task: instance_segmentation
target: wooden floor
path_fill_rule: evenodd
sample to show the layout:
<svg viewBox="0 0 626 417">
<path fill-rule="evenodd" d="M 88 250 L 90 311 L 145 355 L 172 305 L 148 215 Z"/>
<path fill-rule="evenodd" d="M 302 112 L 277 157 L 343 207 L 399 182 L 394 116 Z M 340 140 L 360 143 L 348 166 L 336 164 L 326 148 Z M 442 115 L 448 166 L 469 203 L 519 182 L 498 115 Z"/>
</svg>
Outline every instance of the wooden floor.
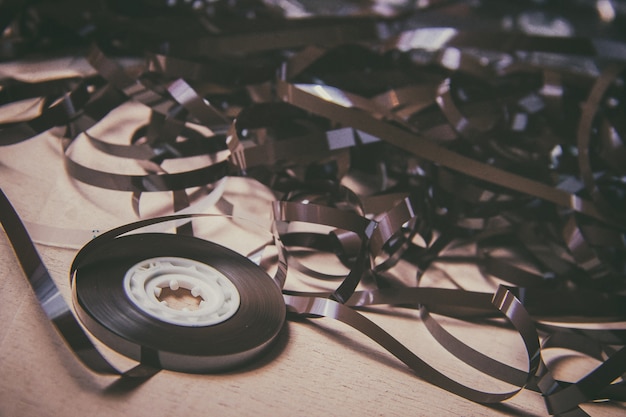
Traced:
<svg viewBox="0 0 626 417">
<path fill-rule="evenodd" d="M 82 366 L 47 320 L 20 268 L 4 233 L 0 233 L 0 398 L 0 415 L 4 417 L 33 416 L 43 417 L 62 416 L 342 416 L 548 416 L 540 394 L 524 390 L 508 402 L 492 406 L 473 403 L 423 381 L 392 356 L 356 330 L 328 319 L 288 321 L 271 350 L 260 359 L 242 369 L 217 375 L 200 375 L 162 371 L 136 387 L 116 377 L 96 375 Z M 104 230 L 136 219 L 128 193 L 96 189 L 70 180 L 64 169 L 60 143 L 55 137 L 45 134 L 28 141 L 0 149 L 0 184 L 38 243 L 37 248 L 67 302 L 72 302 L 67 274 L 81 238 L 72 238 L 70 231 Z M 446 353 L 430 335 L 412 310 L 387 308 L 365 314 L 434 366 L 462 382 L 477 388 L 505 392 L 508 387 L 479 375 Z M 443 319 L 451 333 L 495 357 L 524 368 L 523 347 L 515 334 L 505 329 L 475 326 Z M 563 354 L 563 362 L 575 365 L 566 368 L 563 376 L 572 378 L 595 364 Z M 626 409 L 618 406 L 589 405 L 584 408 L 593 416 L 625 415 Z M 121 368 L 129 368 L 133 363 L 100 345 L 104 354 Z M 241 182 L 233 182 L 225 193 L 253 195 Z M 470 276 L 474 272 L 456 266 L 455 276 Z M 258 193 L 259 202 L 251 207 L 263 214 L 263 193 Z"/>
</svg>

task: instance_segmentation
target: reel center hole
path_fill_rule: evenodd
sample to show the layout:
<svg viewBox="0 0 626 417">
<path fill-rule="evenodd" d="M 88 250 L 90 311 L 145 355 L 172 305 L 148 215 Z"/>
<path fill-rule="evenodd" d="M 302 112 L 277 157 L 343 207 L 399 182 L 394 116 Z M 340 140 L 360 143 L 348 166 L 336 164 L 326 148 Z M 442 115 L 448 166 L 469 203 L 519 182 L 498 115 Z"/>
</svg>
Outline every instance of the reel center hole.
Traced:
<svg viewBox="0 0 626 417">
<path fill-rule="evenodd" d="M 207 326 L 220 323 L 231 317 L 238 311 L 240 304 L 239 292 L 233 283 L 219 271 L 207 264 L 190 259 L 175 257 L 157 257 L 141 261 L 129 269 L 124 278 L 124 288 L 126 295 L 141 311 L 167 323 L 186 326 Z"/>
<path fill-rule="evenodd" d="M 200 302 L 203 301 L 202 296 L 194 296 L 190 290 L 186 288 L 180 287 L 178 289 L 174 290 L 168 287 L 164 287 L 157 298 L 160 302 L 166 302 L 166 305 L 170 308 L 181 311 L 186 309 L 191 311 L 198 310 L 200 306 Z"/>
</svg>

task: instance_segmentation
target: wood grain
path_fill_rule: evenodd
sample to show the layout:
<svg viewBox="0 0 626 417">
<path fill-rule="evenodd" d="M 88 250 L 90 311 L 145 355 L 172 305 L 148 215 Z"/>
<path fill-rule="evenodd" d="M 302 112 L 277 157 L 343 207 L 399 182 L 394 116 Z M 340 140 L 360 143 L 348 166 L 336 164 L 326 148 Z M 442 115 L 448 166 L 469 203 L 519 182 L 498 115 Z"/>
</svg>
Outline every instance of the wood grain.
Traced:
<svg viewBox="0 0 626 417">
<path fill-rule="evenodd" d="M 131 386 L 126 380 L 93 374 L 79 363 L 47 320 L 21 271 L 5 235 L 0 233 L 0 403 L 0 417 L 36 416 L 208 416 L 312 416 L 546 416 L 547 412 L 540 395 L 525 390 L 506 403 L 493 406 L 475 404 L 424 382 L 393 357 L 359 332 L 331 320 L 289 321 L 271 351 L 260 360 L 242 369 L 218 375 L 196 375 L 162 371 L 141 385 Z M 0 150 L 0 185 L 24 220 L 32 224 L 43 224 L 63 229 L 104 230 L 134 219 L 128 194 L 91 188 L 71 181 L 65 174 L 59 142 L 55 137 L 45 134 L 26 142 Z M 383 312 L 366 313 L 369 317 L 444 372 L 476 387 L 501 387 L 500 383 L 487 380 L 453 358 L 434 341 L 411 310 L 387 309 Z M 490 351 L 494 357 L 511 360 L 520 344 L 512 333 L 449 321 L 449 329 L 459 337 Z M 40 253 L 66 300 L 71 300 L 67 273 L 76 250 L 37 244 Z M 616 407 L 586 407 L 593 416 L 615 415 L 626 410 Z M 130 367 L 130 361 L 101 346 L 108 358 L 119 366 Z M 457 277 L 471 272 L 458 269 L 453 272 Z"/>
</svg>

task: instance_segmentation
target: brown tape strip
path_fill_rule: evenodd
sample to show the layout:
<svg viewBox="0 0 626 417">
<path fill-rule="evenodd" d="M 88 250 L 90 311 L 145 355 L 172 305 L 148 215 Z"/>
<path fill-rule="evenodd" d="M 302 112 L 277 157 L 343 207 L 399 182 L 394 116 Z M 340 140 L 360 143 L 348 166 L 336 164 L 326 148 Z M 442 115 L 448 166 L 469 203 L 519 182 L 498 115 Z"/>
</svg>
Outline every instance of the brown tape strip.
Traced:
<svg viewBox="0 0 626 417">
<path fill-rule="evenodd" d="M 296 86 L 280 80 L 277 88 L 279 96 L 285 101 L 308 110 L 342 124 L 361 130 L 384 140 L 419 157 L 475 178 L 536 197 L 563 207 L 566 207 L 606 222 L 615 223 L 599 212 L 591 202 L 581 197 L 560 190 L 547 185 L 494 167 L 477 161 L 441 147 L 419 136 L 379 120 L 375 120 L 369 115 L 359 110 L 345 107 L 325 100 L 314 95 L 303 91 Z"/>
<path fill-rule="evenodd" d="M 582 179 L 588 192 L 598 208 L 604 214 L 608 217 L 618 219 L 623 223 L 626 218 L 623 212 L 615 209 L 603 195 L 594 177 L 594 172 L 591 166 L 591 160 L 590 149 L 591 143 L 593 122 L 597 112 L 601 110 L 601 101 L 606 100 L 605 93 L 612 83 L 616 82 L 620 73 L 623 73 L 626 67 L 622 65 L 612 65 L 602 72 L 600 76 L 595 82 L 583 107 L 578 126 L 577 138 L 578 154 L 578 163 Z"/>
<path fill-rule="evenodd" d="M 501 402 L 517 394 L 523 388 L 505 393 L 495 393 L 480 391 L 459 383 L 439 372 L 414 354 L 396 339 L 368 319 L 348 307 L 328 299 L 301 296 L 285 295 L 285 301 L 289 310 L 300 315 L 315 317 L 328 317 L 342 322 L 360 331 L 382 346 L 408 366 L 421 378 L 441 388 L 476 402 L 487 403 Z M 493 296 L 491 300 L 492 308 L 503 313 L 520 333 L 524 342 L 529 361 L 529 368 L 526 374 L 526 381 L 530 380 L 539 365 L 539 342 L 532 321 L 523 308 L 511 293 L 501 287 Z"/>
<path fill-rule="evenodd" d="M 97 373 L 118 375 L 143 378 L 151 376 L 159 370 L 159 366 L 150 360 L 150 355 L 147 351 L 142 352 L 147 354 L 140 359 L 141 363 L 128 371 L 123 372 L 116 369 L 102 356 L 74 317 L 69 307 L 63 298 L 40 257 L 20 219 L 4 193 L 0 191 L 0 221 L 14 249 L 23 270 L 44 311 L 56 329 L 70 348 L 86 367 Z"/>
</svg>

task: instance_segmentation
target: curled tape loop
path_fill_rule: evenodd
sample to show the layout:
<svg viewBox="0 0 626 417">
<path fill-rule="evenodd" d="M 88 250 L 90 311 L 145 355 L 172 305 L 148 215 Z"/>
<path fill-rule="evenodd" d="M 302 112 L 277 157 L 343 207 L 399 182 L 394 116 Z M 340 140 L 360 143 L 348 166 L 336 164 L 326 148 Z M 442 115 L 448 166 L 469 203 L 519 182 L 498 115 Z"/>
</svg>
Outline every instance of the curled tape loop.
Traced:
<svg viewBox="0 0 626 417">
<path fill-rule="evenodd" d="M 425 381 L 481 404 L 505 401 L 524 389 L 543 395 L 549 415 L 587 415 L 580 405 L 590 401 L 624 401 L 625 287 L 626 268 L 624 68 L 626 45 L 620 26 L 626 16 L 622 1 L 578 1 L 561 8 L 560 2 L 436 1 L 414 2 L 229 2 L 140 2 L 141 16 L 108 3 L 51 7 L 45 2 L 0 6 L 0 61 L 75 48 L 86 58 L 72 63 L 82 68 L 30 79 L 28 59 L 16 70 L 0 64 L 0 146 L 34 147 L 44 135 L 59 145 L 59 160 L 71 185 L 94 205 L 114 194 L 128 200 L 136 221 L 103 233 L 96 226 L 72 231 L 26 222 L 36 241 L 80 248 L 71 269 L 74 310 L 65 304 L 14 209 L 3 194 L 0 200 L 0 220 L 47 315 L 82 362 L 94 372 L 147 378 L 163 368 L 188 372 L 217 372 L 244 365 L 268 350 L 288 317 L 331 318 L 353 327 L 389 351 Z M 479 390 L 444 375 L 367 317 L 386 306 L 411 309 L 441 347 L 481 374 L 515 386 L 511 391 Z M 447 330 L 437 315 L 472 322 L 506 318 L 521 337 L 528 365 L 524 371 L 470 346 Z M 206 305 L 216 305 L 236 289 L 242 304 L 229 319 L 204 326 L 188 326 L 197 313 L 182 312 L 183 320 L 175 324 L 157 295 L 180 287 L 201 295 Z M 236 219 L 232 226 L 242 228 L 249 219 L 272 232 L 244 256 L 200 236 L 197 221 L 215 211 Z M 559 381 L 552 362 L 541 355 L 553 348 L 568 349 L 602 363 L 576 382 Z M 95 349 L 88 333 L 140 363 L 130 371 L 120 371 Z M 193 267 L 222 274 L 233 286 L 209 294 L 220 281 L 203 282 Z M 145 278 L 137 295 L 123 277 L 131 270 Z M 253 201 L 257 192 L 264 195 L 264 205 L 239 201 L 238 192 Z M 158 335 L 165 333 L 185 343 L 176 345 Z M 331 262 L 309 263 L 308 255 Z M 15 184 L 2 185 L 9 196 Z"/>
</svg>

